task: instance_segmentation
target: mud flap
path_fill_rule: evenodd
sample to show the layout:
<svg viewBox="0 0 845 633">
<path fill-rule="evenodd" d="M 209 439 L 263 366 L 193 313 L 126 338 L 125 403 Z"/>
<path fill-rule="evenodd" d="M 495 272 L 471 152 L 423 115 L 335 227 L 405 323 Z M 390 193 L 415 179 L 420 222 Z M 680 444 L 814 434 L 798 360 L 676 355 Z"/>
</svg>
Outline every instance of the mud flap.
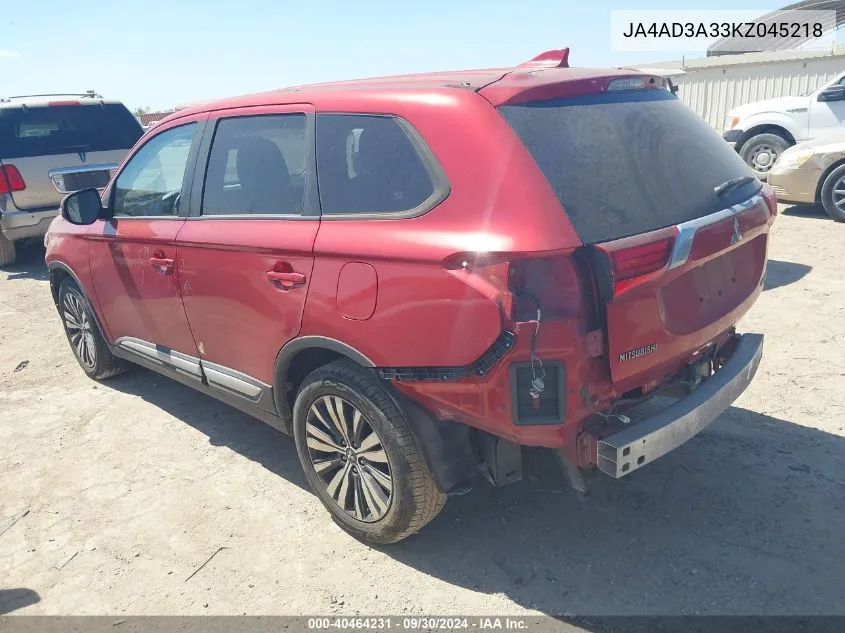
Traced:
<svg viewBox="0 0 845 633">
<path fill-rule="evenodd" d="M 485 478 L 494 486 L 499 487 L 522 480 L 522 469 L 521 446 L 487 433 L 479 432 L 477 436 L 481 460 L 480 469 Z"/>
</svg>

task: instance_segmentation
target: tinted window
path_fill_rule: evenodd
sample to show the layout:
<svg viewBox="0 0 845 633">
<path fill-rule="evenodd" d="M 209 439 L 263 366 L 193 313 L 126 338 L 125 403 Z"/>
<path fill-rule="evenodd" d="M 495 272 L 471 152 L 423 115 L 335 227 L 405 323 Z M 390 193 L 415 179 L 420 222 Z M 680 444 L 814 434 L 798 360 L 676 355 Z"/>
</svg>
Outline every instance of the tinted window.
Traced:
<svg viewBox="0 0 845 633">
<path fill-rule="evenodd" d="M 317 114 L 317 162 L 322 214 L 399 212 L 415 209 L 428 199 L 434 191 L 434 183 L 420 155 L 403 127 L 394 117 L 329 114 Z"/>
<path fill-rule="evenodd" d="M 115 186 L 113 211 L 115 216 L 178 216 L 180 196 L 190 149 L 196 129 L 195 122 L 181 126 L 172 128 L 152 138 L 137 151 L 118 177 Z"/>
<path fill-rule="evenodd" d="M 240 214 L 289 214 L 302 212 L 306 177 L 306 116 L 302 114 L 283 114 L 222 119 L 218 124 L 212 144 L 206 173 L 202 209 L 203 215 Z"/>
<path fill-rule="evenodd" d="M 0 108 L 0 158 L 13 158 L 83 152 L 118 150 L 129 150 L 142 135 L 141 126 L 122 104 L 95 105 L 37 106 L 22 108 Z"/>
<path fill-rule="evenodd" d="M 749 175 L 750 171 L 738 155 L 694 112 L 667 91 L 652 90 L 646 92 L 606 93 L 558 101 L 499 107 L 500 111 L 524 143 L 557 195 L 581 240 L 586 243 L 600 242 L 669 226 L 709 214 L 748 198 L 760 187 L 757 182 L 733 189 L 719 198 L 713 188 L 732 178 Z"/>
</svg>

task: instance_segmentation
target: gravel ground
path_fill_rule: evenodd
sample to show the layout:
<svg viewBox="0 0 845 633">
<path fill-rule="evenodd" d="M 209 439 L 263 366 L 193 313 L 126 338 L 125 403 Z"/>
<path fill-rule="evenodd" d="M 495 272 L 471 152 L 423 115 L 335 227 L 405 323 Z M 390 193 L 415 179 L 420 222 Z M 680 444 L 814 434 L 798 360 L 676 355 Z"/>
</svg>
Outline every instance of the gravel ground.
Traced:
<svg viewBox="0 0 845 633">
<path fill-rule="evenodd" d="M 778 220 L 773 234 L 766 291 L 739 329 L 766 333 L 765 358 L 753 386 L 709 429 L 683 447 L 621 481 L 591 476 L 592 495 L 581 501 L 567 487 L 547 452 L 526 450 L 526 481 L 498 490 L 480 481 L 473 493 L 450 499 L 441 515 L 419 535 L 395 546 L 373 549 L 342 533 L 305 486 L 292 442 L 270 428 L 192 390 L 140 369 L 101 385 L 87 379 L 74 361 L 51 300 L 40 248 L 24 250 L 21 263 L 0 272 L 0 508 L 0 612 L 18 607 L 21 614 L 562 614 L 845 614 L 845 257 L 842 250 L 844 228 L 814 210 L 789 209 Z"/>
</svg>

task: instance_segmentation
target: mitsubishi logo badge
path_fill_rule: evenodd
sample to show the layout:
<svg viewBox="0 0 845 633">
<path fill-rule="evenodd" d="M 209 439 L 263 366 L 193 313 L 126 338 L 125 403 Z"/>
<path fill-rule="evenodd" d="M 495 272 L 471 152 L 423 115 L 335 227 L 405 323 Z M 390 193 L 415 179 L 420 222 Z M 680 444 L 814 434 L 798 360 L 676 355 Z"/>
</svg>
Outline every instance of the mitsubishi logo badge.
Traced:
<svg viewBox="0 0 845 633">
<path fill-rule="evenodd" d="M 742 239 L 742 235 L 739 224 L 738 219 L 735 218 L 733 224 L 733 232 L 731 238 L 731 245 L 738 243 Z"/>
</svg>

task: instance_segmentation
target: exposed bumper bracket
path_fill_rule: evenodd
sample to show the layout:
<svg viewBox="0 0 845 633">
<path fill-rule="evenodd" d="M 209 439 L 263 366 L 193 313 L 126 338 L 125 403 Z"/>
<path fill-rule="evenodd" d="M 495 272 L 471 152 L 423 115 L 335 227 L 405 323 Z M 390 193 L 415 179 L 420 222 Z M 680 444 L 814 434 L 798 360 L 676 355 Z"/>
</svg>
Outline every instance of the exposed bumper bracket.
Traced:
<svg viewBox="0 0 845 633">
<path fill-rule="evenodd" d="M 597 466 L 603 472 L 616 478 L 622 477 L 651 462 L 686 442 L 709 425 L 736 400 L 748 386 L 756 373 L 762 356 L 763 334 L 746 334 L 741 336 L 734 353 L 724 366 L 692 393 L 659 413 L 622 431 L 601 439 L 597 443 Z"/>
</svg>

